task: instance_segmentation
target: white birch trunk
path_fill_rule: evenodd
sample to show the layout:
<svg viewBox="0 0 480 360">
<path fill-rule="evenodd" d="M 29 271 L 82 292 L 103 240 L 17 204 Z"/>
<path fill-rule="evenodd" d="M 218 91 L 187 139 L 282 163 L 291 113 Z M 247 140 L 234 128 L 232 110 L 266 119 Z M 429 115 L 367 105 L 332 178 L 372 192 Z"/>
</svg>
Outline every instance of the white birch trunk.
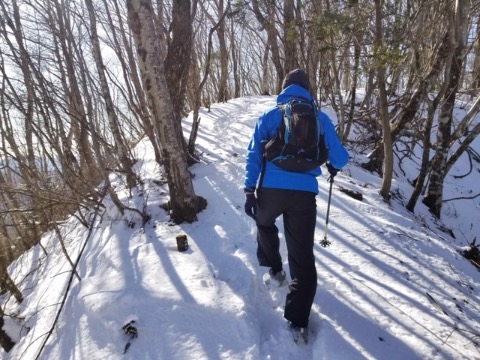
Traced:
<svg viewBox="0 0 480 360">
<path fill-rule="evenodd" d="M 129 26 L 133 34 L 135 41 L 142 82 L 153 117 L 158 144 L 161 151 L 170 192 L 170 200 L 171 220 L 176 223 L 197 221 L 197 201 L 187 163 L 187 158 L 182 145 L 182 134 L 177 130 L 173 108 L 166 82 L 162 55 L 160 49 L 160 39 L 154 25 L 154 15 L 150 0 L 127 0 L 127 5 Z"/>
</svg>

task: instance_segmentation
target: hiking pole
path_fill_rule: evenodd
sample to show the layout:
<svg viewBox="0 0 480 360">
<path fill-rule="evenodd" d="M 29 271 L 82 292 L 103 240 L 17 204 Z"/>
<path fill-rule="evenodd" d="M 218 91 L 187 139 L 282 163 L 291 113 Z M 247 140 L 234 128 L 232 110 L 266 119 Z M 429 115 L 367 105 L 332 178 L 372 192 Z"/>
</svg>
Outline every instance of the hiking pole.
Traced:
<svg viewBox="0 0 480 360">
<path fill-rule="evenodd" d="M 329 190 L 328 201 L 327 209 L 326 220 L 324 235 L 324 239 L 320 241 L 320 245 L 325 248 L 331 245 L 331 243 L 327 238 L 328 227 L 329 221 L 329 216 L 331 200 L 332 190 L 334 180 L 334 176 L 330 176 L 328 180 L 329 180 L 330 184 Z"/>
</svg>

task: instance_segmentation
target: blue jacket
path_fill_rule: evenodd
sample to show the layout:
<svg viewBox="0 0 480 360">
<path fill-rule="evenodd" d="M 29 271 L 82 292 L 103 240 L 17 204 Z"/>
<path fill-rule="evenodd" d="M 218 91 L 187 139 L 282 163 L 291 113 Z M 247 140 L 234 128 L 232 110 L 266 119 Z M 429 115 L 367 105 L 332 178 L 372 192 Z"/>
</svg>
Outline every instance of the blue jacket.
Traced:
<svg viewBox="0 0 480 360">
<path fill-rule="evenodd" d="M 246 175 L 244 184 L 246 188 L 256 188 L 260 175 L 262 164 L 263 151 L 262 142 L 273 138 L 282 121 L 282 110 L 277 106 L 268 110 L 261 116 L 257 122 L 254 133 L 248 146 L 246 158 Z M 276 188 L 306 191 L 318 193 L 318 185 L 317 178 L 322 172 L 320 167 L 304 173 L 290 172 L 278 167 L 269 161 L 267 161 L 262 187 L 267 188 Z M 324 113 L 318 110 L 318 115 L 321 121 L 325 134 L 326 145 L 329 149 L 329 156 L 328 160 L 335 168 L 340 169 L 346 165 L 349 158 L 349 154 L 338 138 L 335 128 L 328 116 Z M 291 98 L 300 97 L 310 100 L 314 100 L 307 90 L 300 86 L 293 84 L 284 89 L 277 97 L 277 103 L 278 105 L 287 103 Z"/>
</svg>

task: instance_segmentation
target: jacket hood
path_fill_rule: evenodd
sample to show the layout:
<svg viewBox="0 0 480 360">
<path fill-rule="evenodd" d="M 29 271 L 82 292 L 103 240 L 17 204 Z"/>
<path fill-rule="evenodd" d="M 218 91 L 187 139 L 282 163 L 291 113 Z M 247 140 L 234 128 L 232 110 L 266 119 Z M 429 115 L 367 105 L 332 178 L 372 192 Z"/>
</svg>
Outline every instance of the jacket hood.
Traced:
<svg viewBox="0 0 480 360">
<path fill-rule="evenodd" d="M 306 99 L 310 101 L 314 99 L 313 98 L 309 91 L 304 88 L 301 86 L 294 84 L 292 84 L 284 89 L 278 96 L 277 99 L 277 104 L 279 105 L 287 103 L 290 99 L 294 98 L 299 97 Z"/>
</svg>

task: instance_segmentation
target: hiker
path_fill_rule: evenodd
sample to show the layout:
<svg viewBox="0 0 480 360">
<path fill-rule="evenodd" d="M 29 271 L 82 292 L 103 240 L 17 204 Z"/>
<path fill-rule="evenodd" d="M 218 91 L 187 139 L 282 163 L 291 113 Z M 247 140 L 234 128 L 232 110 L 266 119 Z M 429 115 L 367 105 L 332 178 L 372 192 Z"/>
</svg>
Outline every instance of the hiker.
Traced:
<svg viewBox="0 0 480 360">
<path fill-rule="evenodd" d="M 319 192 L 317 177 L 322 174 L 320 166 L 305 172 L 288 171 L 268 161 L 263 161 L 263 149 L 266 142 L 274 137 L 283 120 L 283 110 L 279 107 L 294 98 L 301 98 L 314 103 L 313 97 L 309 92 L 311 87 L 307 73 L 299 68 L 288 73 L 283 80 L 282 91 L 277 98 L 277 106 L 266 111 L 258 120 L 247 150 L 246 161 L 245 192 L 246 196 L 245 213 L 256 221 L 257 229 L 257 256 L 260 266 L 268 267 L 269 279 L 278 286 L 286 286 L 287 282 L 279 249 L 278 229 L 274 221 L 283 214 L 284 232 L 288 254 L 288 262 L 291 279 L 285 304 L 284 317 L 288 320 L 291 332 L 300 332 L 306 343 L 309 316 L 317 288 L 317 275 L 313 250 L 316 221 L 316 196 Z M 333 125 L 327 115 L 319 110 L 316 110 L 324 131 L 325 142 L 329 151 L 326 165 L 331 177 L 335 176 L 338 170 L 347 164 L 349 156 L 347 151 L 340 141 Z"/>
</svg>

